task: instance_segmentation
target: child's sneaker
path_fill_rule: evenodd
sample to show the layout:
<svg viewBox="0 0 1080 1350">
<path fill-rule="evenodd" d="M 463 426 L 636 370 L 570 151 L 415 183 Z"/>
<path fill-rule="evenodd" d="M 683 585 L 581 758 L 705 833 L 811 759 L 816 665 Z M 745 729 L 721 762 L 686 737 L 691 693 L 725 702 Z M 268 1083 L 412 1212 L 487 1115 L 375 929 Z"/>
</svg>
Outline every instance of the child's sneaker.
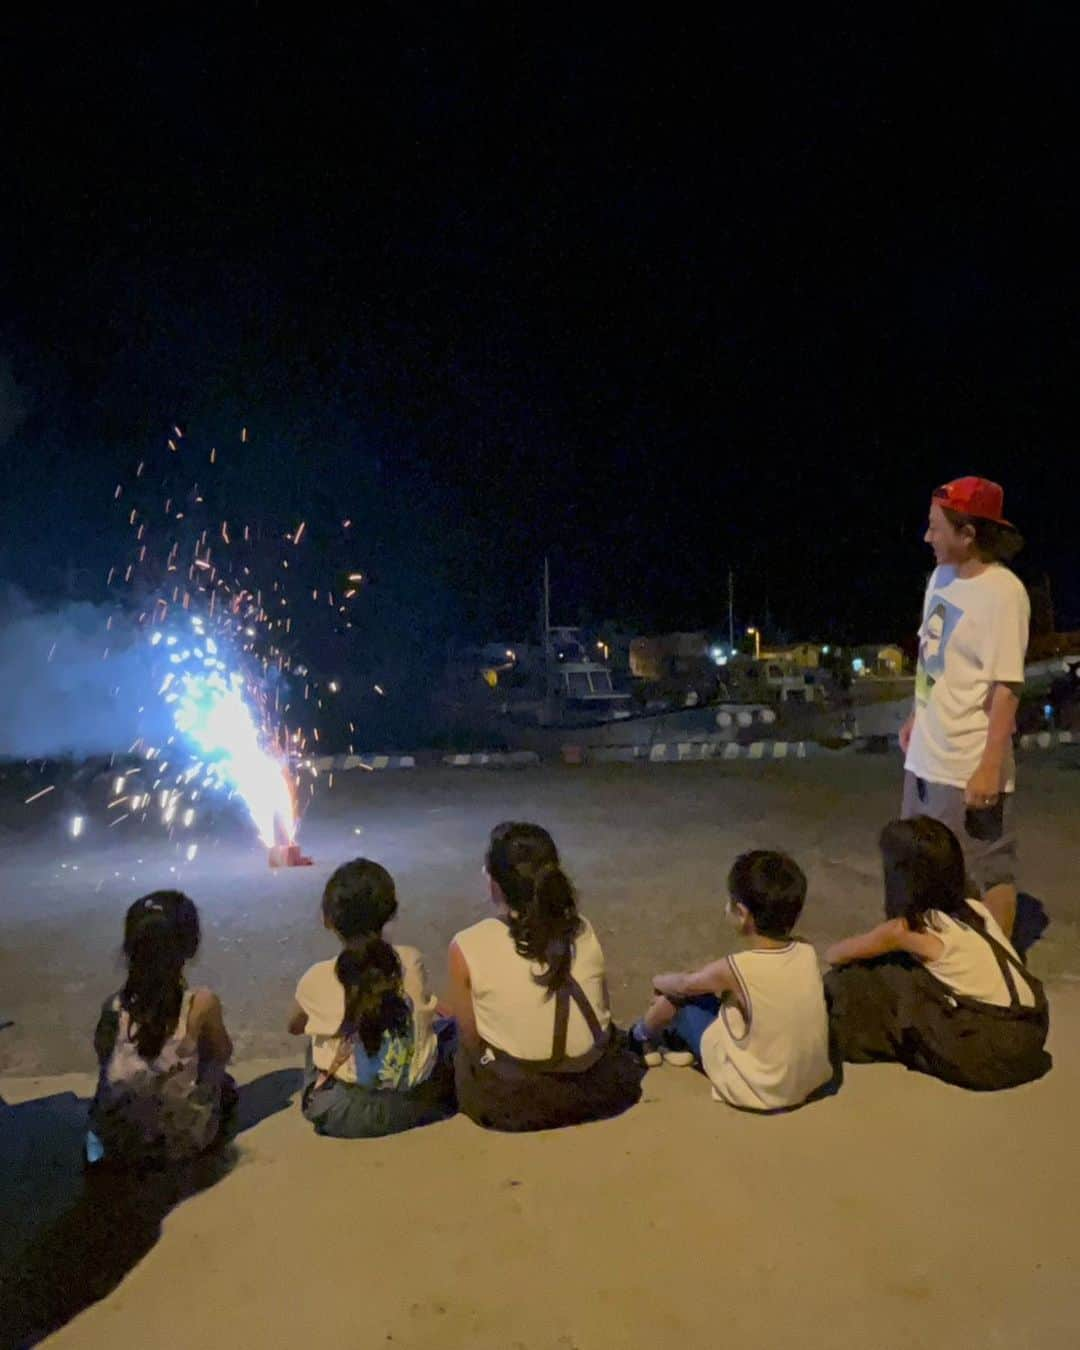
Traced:
<svg viewBox="0 0 1080 1350">
<path fill-rule="evenodd" d="M 632 1053 L 641 1058 L 646 1066 L 650 1068 L 659 1067 L 664 1060 L 658 1046 L 647 1038 L 643 1024 L 640 1019 L 627 1031 L 627 1044 Z"/>
<path fill-rule="evenodd" d="M 695 1056 L 679 1038 L 666 1034 L 660 1046 L 660 1053 L 664 1063 L 673 1067 L 692 1067 L 695 1062 Z"/>
<path fill-rule="evenodd" d="M 695 1055 L 690 1050 L 672 1049 L 664 1048 L 659 1054 L 665 1064 L 674 1067 L 691 1067 L 695 1062 Z"/>
</svg>

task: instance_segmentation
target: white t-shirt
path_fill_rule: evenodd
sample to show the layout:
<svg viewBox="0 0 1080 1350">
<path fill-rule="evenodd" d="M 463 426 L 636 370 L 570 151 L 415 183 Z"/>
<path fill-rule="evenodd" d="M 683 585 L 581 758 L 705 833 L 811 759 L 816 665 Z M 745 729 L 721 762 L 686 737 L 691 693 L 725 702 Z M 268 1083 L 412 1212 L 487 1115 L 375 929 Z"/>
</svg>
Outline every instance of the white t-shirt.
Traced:
<svg viewBox="0 0 1080 1350">
<path fill-rule="evenodd" d="M 340 1045 L 338 1034 L 346 1010 L 344 989 L 335 972 L 333 959 L 314 964 L 301 978 L 296 988 L 296 999 L 308 1018 L 306 1030 L 311 1039 L 313 1061 L 317 1069 L 330 1070 Z M 404 992 L 412 1004 L 414 1053 L 408 1077 L 409 1087 L 423 1082 L 429 1075 L 437 1057 L 437 1041 L 433 1026 L 437 999 L 430 993 L 421 954 L 415 947 L 394 945 L 394 949 L 401 960 Z M 354 1059 L 349 1054 L 337 1069 L 334 1075 L 343 1082 L 357 1082 Z"/>
<path fill-rule="evenodd" d="M 553 1048 L 555 1000 L 534 978 L 543 968 L 517 953 L 507 924 L 492 916 L 457 934 L 454 938 L 468 966 L 477 1031 L 483 1042 L 519 1059 L 542 1061 L 550 1058 Z M 603 1030 L 611 1024 L 604 983 L 604 956 L 591 924 L 584 918 L 574 945 L 571 972 L 592 1006 Z M 572 1057 L 586 1053 L 593 1045 L 593 1037 L 578 1006 L 570 1001 L 566 1054 Z"/>
<path fill-rule="evenodd" d="M 986 939 L 972 928 L 949 915 L 935 910 L 927 914 L 927 932 L 941 941 L 945 947 L 942 955 L 933 961 L 924 962 L 925 968 L 955 993 L 995 1006 L 1008 1007 L 1011 1002 L 1008 987 L 993 949 Z M 1016 957 L 1016 952 L 988 909 L 981 902 L 968 899 L 968 903 L 983 917 L 988 933 Z M 1011 967 L 1021 1005 L 1033 1008 L 1036 1001 L 1033 991 L 1022 975 Z"/>
<path fill-rule="evenodd" d="M 739 983 L 749 1016 L 745 1019 L 734 1001 L 723 1001 L 718 1017 L 704 1032 L 701 1042 L 701 1062 L 712 1084 L 714 1098 L 733 1105 L 758 1110 L 770 1110 L 798 1105 L 833 1076 L 828 1050 L 828 1020 L 821 974 L 815 951 L 808 943 L 793 941 L 783 948 L 749 950 L 727 957 Z"/>
<path fill-rule="evenodd" d="M 999 564 L 993 564 L 975 578 L 958 579 L 951 564 L 934 569 L 925 596 L 916 681 L 916 715 L 905 768 L 928 782 L 964 787 L 978 767 L 986 746 L 992 686 L 996 683 L 1022 684 L 1031 606 L 1025 588 L 1013 572 Z M 1015 769 L 1010 745 L 1005 764 L 1005 791 L 1014 790 Z"/>
</svg>

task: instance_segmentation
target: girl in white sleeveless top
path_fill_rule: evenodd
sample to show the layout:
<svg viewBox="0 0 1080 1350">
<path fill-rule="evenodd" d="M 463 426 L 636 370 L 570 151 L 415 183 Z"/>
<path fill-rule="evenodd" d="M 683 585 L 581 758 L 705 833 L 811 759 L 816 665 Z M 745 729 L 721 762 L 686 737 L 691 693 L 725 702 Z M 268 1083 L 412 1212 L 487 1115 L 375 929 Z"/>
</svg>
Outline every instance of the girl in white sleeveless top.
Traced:
<svg viewBox="0 0 1080 1350">
<path fill-rule="evenodd" d="M 665 1042 L 684 1045 L 712 1082 L 713 1098 L 747 1110 L 770 1111 L 794 1108 L 831 1083 L 833 1072 L 828 1050 L 828 1025 L 821 977 L 814 948 L 791 936 L 805 901 L 806 879 L 797 864 L 784 854 L 757 849 L 737 857 L 728 878 L 729 913 L 739 933 L 747 940 L 747 949 L 710 962 L 694 972 L 657 974 L 653 982 L 657 997 L 631 1032 L 631 1042 L 649 1063 L 660 1062 L 653 1048 Z M 685 1063 L 677 1054 L 667 1054 L 668 1062 Z"/>
<path fill-rule="evenodd" d="M 162 891 L 145 896 L 130 906 L 125 919 L 124 951 L 129 970 L 124 987 L 104 1004 L 94 1038 L 100 1067 L 98 1087 L 91 1108 L 87 1160 L 114 1164 L 177 1163 L 197 1155 L 217 1140 L 236 1101 L 236 1089 L 225 1069 L 232 1050 L 218 997 L 208 989 L 188 990 L 183 975 L 184 965 L 197 954 L 200 936 L 199 916 L 193 902 L 180 892 Z"/>
<path fill-rule="evenodd" d="M 517 1131 L 555 1127 L 618 1114 L 640 1097 L 640 1066 L 615 1037 L 609 1010 L 603 953 L 591 924 L 578 914 L 575 894 L 550 835 L 538 825 L 508 822 L 493 830 L 486 860 L 493 914 L 455 936 L 449 954 L 452 1007 L 460 1036 L 455 1068 L 459 1108 L 479 1125 Z"/>
<path fill-rule="evenodd" d="M 985 1090 L 1008 1087 L 1040 1077 L 1052 1064 L 1044 1048 L 1049 1023 L 1043 986 L 1028 971 L 988 909 L 979 901 L 966 897 L 964 858 L 959 842 L 945 824 L 924 815 L 885 826 L 880 842 L 885 874 L 885 921 L 869 932 L 833 945 L 825 955 L 834 968 L 826 980 L 836 1051 L 852 1063 L 889 1059 L 963 1087 Z"/>
<path fill-rule="evenodd" d="M 322 904 L 323 923 L 343 944 L 337 960 L 317 962 L 300 978 L 287 1024 L 290 1033 L 309 1037 L 301 1110 L 320 1135 L 342 1138 L 370 1138 L 396 1133 L 446 1118 L 454 1112 L 451 1060 L 453 1025 L 438 1016 L 437 1001 L 429 989 L 420 952 L 412 947 L 390 945 L 382 933 L 398 912 L 395 882 L 386 869 L 370 859 L 358 858 L 338 867 L 325 885 Z"/>
</svg>

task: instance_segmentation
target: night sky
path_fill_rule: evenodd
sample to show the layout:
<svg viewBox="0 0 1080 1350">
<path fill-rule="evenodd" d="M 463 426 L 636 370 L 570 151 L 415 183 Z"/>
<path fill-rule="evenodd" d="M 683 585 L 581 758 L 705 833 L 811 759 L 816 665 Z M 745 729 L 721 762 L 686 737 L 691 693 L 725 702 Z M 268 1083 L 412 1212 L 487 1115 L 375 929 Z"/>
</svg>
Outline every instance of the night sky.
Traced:
<svg viewBox="0 0 1080 1350">
<path fill-rule="evenodd" d="M 1080 626 L 1076 532 L 1077 278 L 1076 23 L 1016 12 L 1018 26 L 980 24 L 955 33 L 882 19 L 678 22 L 546 7 L 364 7 L 361 17 L 277 21 L 255 4 L 209 21 L 192 8 L 169 30 L 91 20 L 10 29 L 0 64 L 5 170 L 0 216 L 0 453 L 6 465 L 0 577 L 40 596 L 92 595 L 110 562 L 113 482 L 179 421 L 190 437 L 220 444 L 230 515 L 275 520 L 355 518 L 357 563 L 373 572 L 381 623 L 410 624 L 418 640 L 523 634 L 534 617 L 542 556 L 551 554 L 557 620 L 612 617 L 652 629 L 726 624 L 726 569 L 736 569 L 740 623 L 767 622 L 793 637 L 878 640 L 910 634 L 931 555 L 921 541 L 930 488 L 964 472 L 996 477 L 1029 543 L 1017 570 L 1051 575 L 1060 626 Z"/>
</svg>

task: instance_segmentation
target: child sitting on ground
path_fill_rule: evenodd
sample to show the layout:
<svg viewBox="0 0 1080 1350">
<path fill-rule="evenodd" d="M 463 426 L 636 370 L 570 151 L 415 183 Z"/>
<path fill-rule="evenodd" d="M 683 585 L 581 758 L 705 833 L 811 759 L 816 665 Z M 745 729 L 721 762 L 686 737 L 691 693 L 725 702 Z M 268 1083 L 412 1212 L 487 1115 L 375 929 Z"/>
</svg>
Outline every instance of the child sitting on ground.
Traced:
<svg viewBox="0 0 1080 1350">
<path fill-rule="evenodd" d="M 530 822 L 503 822 L 492 831 L 485 860 L 489 915 L 456 935 L 449 949 L 450 999 L 461 1035 L 454 1068 L 461 1112 L 481 1126 L 510 1132 L 556 1128 L 616 1116 L 640 1099 L 642 1071 L 640 1060 L 628 1053 L 611 1020 L 604 955 L 593 927 L 579 911 L 575 888 L 564 870 L 555 844 L 547 830 Z"/>
<path fill-rule="evenodd" d="M 806 878 L 795 862 L 779 852 L 758 850 L 738 856 L 729 874 L 727 911 L 738 933 L 747 940 L 747 949 L 708 963 L 696 972 L 660 974 L 653 979 L 656 999 L 630 1032 L 630 1044 L 651 1066 L 660 1062 L 659 1046 L 683 1045 L 682 1052 L 667 1049 L 664 1056 L 673 1064 L 698 1062 L 711 1081 L 713 1098 L 741 1108 L 766 1112 L 798 1106 L 833 1078 L 828 1049 L 828 1024 L 821 976 L 814 948 L 791 936 L 805 901 Z"/>
<path fill-rule="evenodd" d="M 986 1090 L 1005 1088 L 1036 1079 L 1047 1072 L 1052 1062 L 1044 1047 L 1048 1026 L 1047 1004 L 1041 983 L 1029 973 L 985 904 L 966 896 L 964 856 L 958 839 L 945 824 L 921 815 L 887 824 L 879 840 L 884 866 L 886 920 L 868 933 L 839 942 L 826 951 L 826 959 L 835 967 L 825 978 L 837 1054 L 851 1062 L 892 1061 L 963 1087 Z"/>
<path fill-rule="evenodd" d="M 217 995 L 205 988 L 188 989 L 182 972 L 199 947 L 200 929 L 197 908 L 187 896 L 177 891 L 158 891 L 133 902 L 126 915 L 123 948 L 129 970 L 124 987 L 104 1004 L 94 1038 L 99 1067 L 98 1087 L 91 1108 L 87 1161 L 126 1165 L 183 1163 L 204 1151 L 220 1139 L 238 1100 L 235 1086 L 225 1070 L 233 1049 Z"/>
<path fill-rule="evenodd" d="M 336 960 L 316 963 L 300 979 L 288 1024 L 290 1034 L 310 1036 L 302 1110 L 318 1134 L 342 1138 L 376 1137 L 399 1132 L 451 1116 L 455 1109 L 452 1071 L 453 1023 L 446 1018 L 436 1026 L 437 1000 L 429 993 L 421 954 L 413 947 L 390 945 L 382 932 L 398 911 L 394 880 L 381 865 L 366 859 L 357 859 L 338 867 L 326 884 L 322 904 L 323 923 L 343 944 Z"/>
</svg>

